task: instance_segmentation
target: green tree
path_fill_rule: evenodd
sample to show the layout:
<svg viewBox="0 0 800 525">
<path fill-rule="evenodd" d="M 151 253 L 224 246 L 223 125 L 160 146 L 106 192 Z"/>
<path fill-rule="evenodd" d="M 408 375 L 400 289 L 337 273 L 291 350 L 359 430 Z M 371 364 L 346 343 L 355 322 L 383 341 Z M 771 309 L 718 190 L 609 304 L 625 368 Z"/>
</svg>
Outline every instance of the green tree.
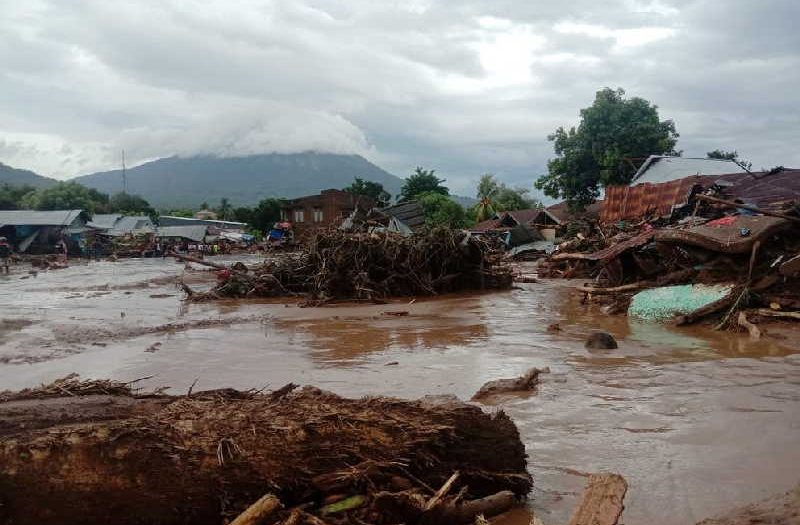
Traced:
<svg viewBox="0 0 800 525">
<path fill-rule="evenodd" d="M 749 172 L 752 167 L 752 163 L 751 162 L 740 159 L 737 150 L 728 151 L 716 149 L 707 153 L 707 158 L 711 159 L 732 160 L 745 170 Z"/>
<path fill-rule="evenodd" d="M 235 221 L 250 224 L 252 223 L 254 209 L 247 207 L 238 207 L 233 210 L 232 214 Z"/>
<path fill-rule="evenodd" d="M 446 181 L 443 179 L 438 179 L 435 175 L 435 170 L 426 170 L 418 166 L 414 173 L 407 179 L 402 187 L 399 202 L 405 202 L 413 200 L 423 193 L 434 193 L 446 196 L 449 195 L 449 189 L 441 184 Z"/>
<path fill-rule="evenodd" d="M 581 209 L 598 198 L 601 187 L 618 184 L 629 184 L 636 170 L 634 159 L 642 159 L 655 154 L 678 154 L 674 149 L 679 136 L 672 120 L 660 120 L 657 106 L 640 97 L 626 98 L 624 90 L 606 88 L 597 92 L 593 105 L 580 111 L 581 121 L 577 128 L 573 127 L 568 130 L 560 126 L 548 139 L 554 143 L 555 157 L 548 162 L 548 174 L 541 176 L 534 185 L 552 198 L 565 198 L 573 209 Z"/>
<path fill-rule="evenodd" d="M 22 200 L 22 207 L 40 210 L 50 210 L 81 209 L 87 211 L 91 214 L 96 213 L 108 213 L 110 209 L 109 196 L 94 189 L 88 188 L 76 182 L 62 182 L 56 185 L 27 194 Z"/>
<path fill-rule="evenodd" d="M 381 183 L 370 181 L 366 181 L 360 178 L 356 177 L 351 185 L 345 188 L 344 191 L 357 195 L 362 195 L 368 197 L 374 201 L 378 207 L 384 207 L 388 206 L 392 195 L 386 191 Z"/>
<path fill-rule="evenodd" d="M 447 196 L 434 192 L 427 192 L 425 193 L 417 194 L 416 198 L 422 206 L 425 214 L 426 222 L 427 226 L 442 226 L 452 228 L 464 228 L 468 226 L 468 218 L 465 209 Z"/>
<path fill-rule="evenodd" d="M 480 177 L 477 189 L 477 198 L 479 202 L 474 208 L 474 219 L 479 222 L 487 220 L 491 218 L 495 215 L 496 211 L 494 200 L 499 190 L 499 186 L 492 174 L 486 174 Z"/>
<path fill-rule="evenodd" d="M 152 217 L 158 215 L 152 207 L 145 199 L 138 195 L 132 195 L 124 192 L 120 192 L 112 196 L 109 201 L 109 211 L 112 213 L 118 213 L 126 215 L 148 215 Z"/>
<path fill-rule="evenodd" d="M 542 207 L 542 204 L 537 200 L 529 197 L 530 190 L 523 188 L 513 188 L 501 183 L 495 199 L 495 204 L 497 211 L 509 211 L 527 209 Z"/>
<path fill-rule="evenodd" d="M 500 211 L 508 211 L 541 207 L 541 203 L 535 199 L 528 197 L 530 190 L 523 188 L 513 188 L 502 183 L 498 183 L 493 175 L 487 174 L 481 177 L 477 190 L 478 203 L 474 208 L 474 216 L 476 221 L 482 221 L 490 218 Z"/>
<path fill-rule="evenodd" d="M 280 199 L 272 198 L 268 198 L 259 202 L 257 206 L 252 211 L 251 217 L 250 221 L 246 221 L 254 228 L 261 232 L 271 229 L 275 223 L 280 220 L 280 213 L 282 202 Z"/>
<path fill-rule="evenodd" d="M 179 217 L 192 218 L 195 212 L 191 209 L 177 209 L 167 210 L 162 213 L 165 215 Z"/>
<path fill-rule="evenodd" d="M 4 182 L 0 187 L 0 210 L 14 210 L 19 209 L 22 202 L 25 196 L 36 191 L 35 187 L 28 185 L 12 185 Z"/>
</svg>

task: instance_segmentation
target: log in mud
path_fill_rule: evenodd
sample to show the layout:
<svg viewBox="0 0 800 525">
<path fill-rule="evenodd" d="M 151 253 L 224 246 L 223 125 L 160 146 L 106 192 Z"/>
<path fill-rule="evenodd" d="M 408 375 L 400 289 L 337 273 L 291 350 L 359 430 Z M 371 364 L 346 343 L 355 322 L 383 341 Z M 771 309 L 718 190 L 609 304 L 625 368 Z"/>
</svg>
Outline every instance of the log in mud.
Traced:
<svg viewBox="0 0 800 525">
<path fill-rule="evenodd" d="M 533 485 L 526 468 L 526 455 L 515 424 L 502 412 L 491 415 L 451 397 L 405 401 L 389 398 L 346 399 L 311 387 L 295 390 L 293 384 L 270 393 L 218 390 L 182 396 L 135 395 L 123 385 L 111 382 L 81 382 L 73 378 L 45 387 L 13 394 L 0 394 L 0 523 L 45 525 L 50 523 L 169 524 L 175 523 L 218 524 L 231 520 L 270 493 L 281 501 L 268 522 L 313 522 L 320 518 L 331 524 L 353 519 L 365 523 L 424 523 L 437 512 L 452 512 L 461 520 L 470 520 L 469 509 L 485 510 L 486 497 L 507 501 L 525 497 Z M 411 520 L 405 510 L 396 514 L 377 503 L 379 493 L 384 502 L 389 494 L 427 502 Z"/>
</svg>

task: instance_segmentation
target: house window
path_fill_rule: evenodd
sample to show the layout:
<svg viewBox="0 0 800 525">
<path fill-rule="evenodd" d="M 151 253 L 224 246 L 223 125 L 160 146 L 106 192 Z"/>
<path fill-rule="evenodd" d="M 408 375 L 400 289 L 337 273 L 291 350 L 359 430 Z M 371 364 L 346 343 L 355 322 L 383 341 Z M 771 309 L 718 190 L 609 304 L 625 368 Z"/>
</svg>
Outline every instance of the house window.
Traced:
<svg viewBox="0 0 800 525">
<path fill-rule="evenodd" d="M 289 220 L 288 218 L 288 214 L 287 210 L 283 209 L 280 210 L 280 215 L 281 221 L 285 221 Z"/>
<path fill-rule="evenodd" d="M 304 221 L 304 210 L 302 209 L 295 209 L 294 212 L 294 222 L 299 223 L 305 222 Z"/>
<path fill-rule="evenodd" d="M 323 212 L 322 208 L 314 208 L 313 211 L 313 219 L 315 223 L 321 223 L 323 220 Z"/>
</svg>

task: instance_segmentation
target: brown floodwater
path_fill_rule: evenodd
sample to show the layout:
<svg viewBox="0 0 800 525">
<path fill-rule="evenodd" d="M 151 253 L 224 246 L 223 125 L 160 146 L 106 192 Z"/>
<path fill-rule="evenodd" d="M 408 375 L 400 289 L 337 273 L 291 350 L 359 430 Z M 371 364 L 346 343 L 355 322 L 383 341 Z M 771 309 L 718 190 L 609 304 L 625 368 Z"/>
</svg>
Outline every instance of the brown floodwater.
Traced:
<svg viewBox="0 0 800 525">
<path fill-rule="evenodd" d="M 76 372 L 85 377 L 130 380 L 151 376 L 139 384 L 147 389 L 169 385 L 176 394 L 193 389 L 279 387 L 288 382 L 311 384 L 348 396 L 385 395 L 416 398 L 429 394 L 452 394 L 467 400 L 487 380 L 516 376 L 533 366 L 551 368 L 536 394 L 501 398 L 487 410 L 504 410 L 514 418 L 526 445 L 535 487 L 527 506 L 499 520 L 505 524 L 527 524 L 531 510 L 549 525 L 566 522 L 589 472 L 612 471 L 624 474 L 630 484 L 623 520 L 624 524 L 691 524 L 720 511 L 788 489 L 800 479 L 800 332 L 774 333 L 759 341 L 702 327 L 675 328 L 604 315 L 595 307 L 582 304 L 568 281 L 545 281 L 504 292 L 397 301 L 387 305 L 347 305 L 308 309 L 278 301 L 185 304 L 173 278 L 182 274 L 195 289 L 210 286 L 215 276 L 165 259 L 91 263 L 34 275 L 16 267 L 10 277 L 0 277 L 0 389 L 20 389 Z M 618 350 L 585 350 L 584 336 L 594 328 L 609 331 L 620 341 Z M 561 331 L 547 331 L 551 323 L 559 323 Z"/>
</svg>

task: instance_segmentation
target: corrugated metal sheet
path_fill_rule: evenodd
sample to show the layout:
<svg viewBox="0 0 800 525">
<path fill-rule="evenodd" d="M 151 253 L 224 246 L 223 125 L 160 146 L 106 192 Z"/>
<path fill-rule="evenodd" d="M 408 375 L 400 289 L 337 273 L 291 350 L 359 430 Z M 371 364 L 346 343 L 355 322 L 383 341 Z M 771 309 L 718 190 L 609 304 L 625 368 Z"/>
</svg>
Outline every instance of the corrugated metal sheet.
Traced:
<svg viewBox="0 0 800 525">
<path fill-rule="evenodd" d="M 84 210 L 63 210 L 45 211 L 23 210 L 2 210 L 0 213 L 0 226 L 4 225 L 9 226 L 67 226 L 71 224 L 83 214 L 85 214 Z"/>
<path fill-rule="evenodd" d="M 729 160 L 664 156 L 653 156 L 649 157 L 634 175 L 632 184 L 651 183 L 662 183 L 681 179 L 695 175 L 719 175 L 745 172 L 742 168 L 734 162 Z"/>
<path fill-rule="evenodd" d="M 95 214 L 90 222 L 87 223 L 87 226 L 98 229 L 109 229 L 113 227 L 116 223 L 122 216 L 121 214 Z"/>
<path fill-rule="evenodd" d="M 155 232 L 155 227 L 150 218 L 146 216 L 125 216 L 120 218 L 108 232 L 109 235 L 116 236 L 120 236 L 135 233 Z"/>
<path fill-rule="evenodd" d="M 792 202 L 800 202 L 800 169 L 785 169 L 775 173 L 765 172 L 759 172 L 751 174 L 729 174 L 714 178 L 714 181 L 723 181 L 734 184 L 725 189 L 726 196 L 733 199 L 740 199 L 745 202 L 764 208 L 779 209 L 783 208 L 785 204 Z"/>
<path fill-rule="evenodd" d="M 710 179 L 700 176 L 695 176 L 658 184 L 643 183 L 632 186 L 610 186 L 605 189 L 605 195 L 599 221 L 606 223 L 622 220 L 634 220 L 642 218 L 648 215 L 669 216 L 675 206 L 686 205 L 692 189 L 696 184 L 707 185 Z"/>
<path fill-rule="evenodd" d="M 595 219 L 599 217 L 602 206 L 602 200 L 599 200 L 587 206 L 582 212 L 574 213 L 569 210 L 568 202 L 564 201 L 550 206 L 546 208 L 549 213 L 555 217 L 562 223 L 567 222 L 571 220 L 584 218 L 591 219 Z"/>
<path fill-rule="evenodd" d="M 600 217 L 601 222 L 607 223 L 622 220 L 632 220 L 639 219 L 649 214 L 656 214 L 663 217 L 670 215 L 674 207 L 685 205 L 693 187 L 698 184 L 705 189 L 716 183 L 725 183 L 723 196 L 731 200 L 738 199 L 762 208 L 777 210 L 792 202 L 800 202 L 800 169 L 785 169 L 778 172 L 731 173 L 711 176 L 693 176 L 678 180 L 657 184 L 646 183 L 629 186 L 612 186 L 605 189 L 605 197 Z"/>
<path fill-rule="evenodd" d="M 198 225 L 215 226 L 221 229 L 244 229 L 247 225 L 247 223 L 228 221 L 205 219 L 200 219 L 172 216 L 159 216 L 159 224 L 162 226 L 179 226 Z"/>
<path fill-rule="evenodd" d="M 420 228 L 425 225 L 425 216 L 423 206 L 416 201 L 410 201 L 410 202 L 399 204 L 381 209 L 380 212 L 387 216 L 395 218 L 413 230 Z"/>
<path fill-rule="evenodd" d="M 189 225 L 187 226 L 162 226 L 157 229 L 156 235 L 161 238 L 182 238 L 198 242 L 202 242 L 206 236 L 208 227 L 205 225 Z"/>
<path fill-rule="evenodd" d="M 528 225 L 535 221 L 539 215 L 544 213 L 549 216 L 556 222 L 560 222 L 559 218 L 547 210 L 540 208 L 527 209 L 498 212 L 494 218 L 477 223 L 470 231 L 480 232 L 485 231 L 502 228 L 512 228 L 518 225 Z"/>
</svg>

